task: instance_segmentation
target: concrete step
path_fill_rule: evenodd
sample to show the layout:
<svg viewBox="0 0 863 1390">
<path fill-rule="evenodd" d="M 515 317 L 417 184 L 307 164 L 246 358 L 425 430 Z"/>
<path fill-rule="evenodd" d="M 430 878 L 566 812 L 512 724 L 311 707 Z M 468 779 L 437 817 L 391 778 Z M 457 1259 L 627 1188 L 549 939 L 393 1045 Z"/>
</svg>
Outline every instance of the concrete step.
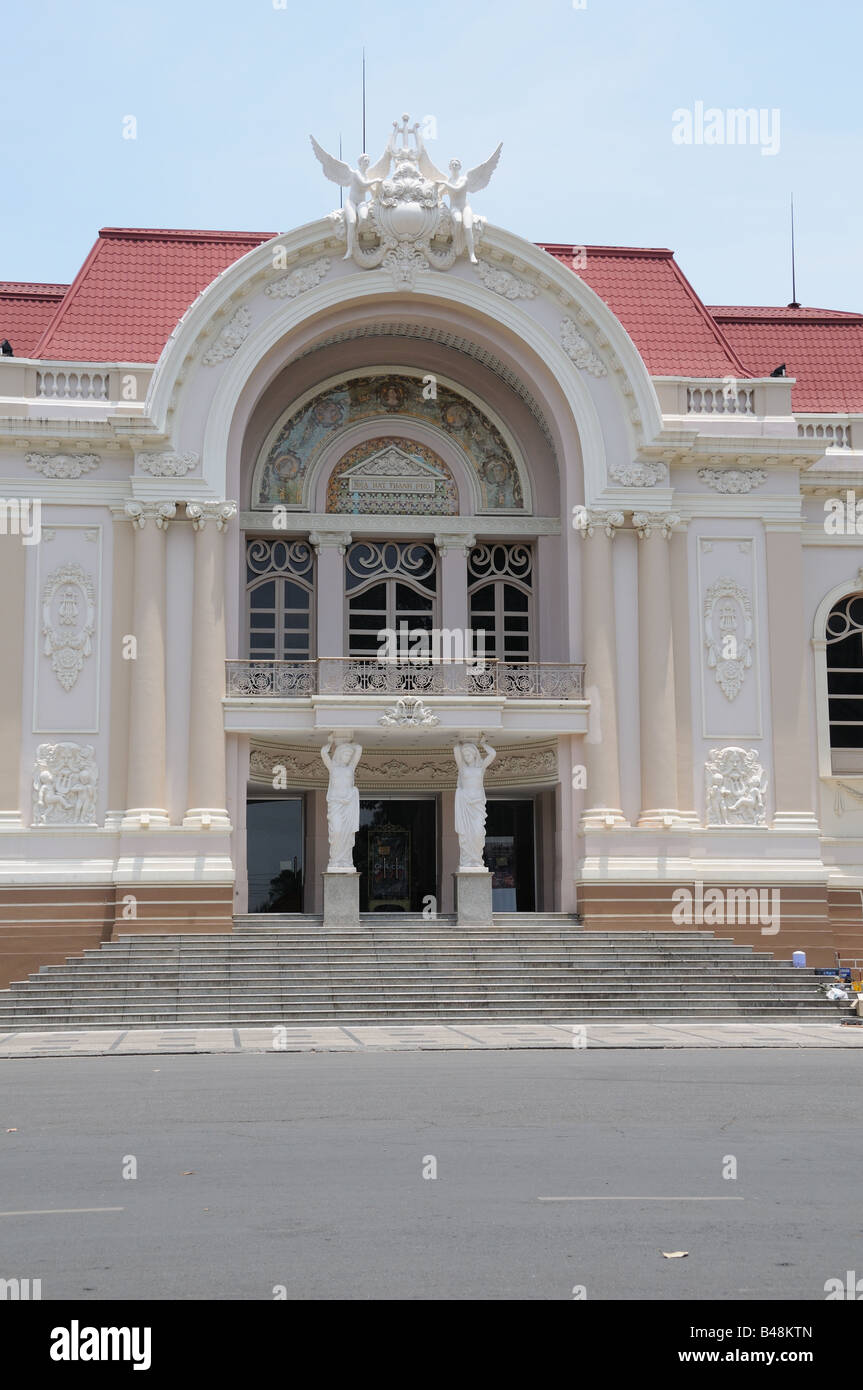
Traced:
<svg viewBox="0 0 863 1390">
<path fill-rule="evenodd" d="M 156 1007 L 181 1010 L 200 1005 L 231 1003 L 254 1004 L 277 1000 L 284 1004 L 301 1006 L 326 1002 L 362 1004 L 366 1000 L 383 998 L 396 1002 L 412 1001 L 429 1003 L 468 1000 L 480 1002 L 520 1001 L 527 1005 L 543 1005 L 548 1002 L 562 1000 L 589 1002 L 640 1002 L 673 1005 L 681 999 L 680 994 L 666 989 L 647 992 L 622 989 L 612 990 L 557 986 L 535 991 L 517 986 L 495 986 L 469 988 L 459 985 L 442 989 L 419 988 L 364 987 L 340 991 L 326 988 L 311 990 L 284 989 L 240 991 L 190 991 L 181 993 L 134 996 L 88 993 L 77 995 L 59 995 L 1 1005 L 2 1010 L 16 1014 L 27 1012 L 49 1012 L 55 1009 L 115 1007 L 121 1003 L 128 1008 Z M 780 998 L 792 1003 L 819 1004 L 822 997 L 816 993 L 792 993 L 779 987 L 756 989 L 731 985 L 711 990 L 701 990 L 685 996 L 685 1002 L 692 1005 L 725 1001 L 770 1003 Z"/>
<path fill-rule="evenodd" d="M 234 933 L 130 934 L 60 965 L 49 966 L 0 994 L 0 1028 L 12 1031 L 88 1027 L 274 1025 L 278 1023 L 469 1021 L 628 1018 L 836 1018 L 837 1010 L 818 990 L 814 974 L 706 931 L 668 932 L 586 933 L 565 915 L 508 921 L 468 932 L 440 919 L 433 922 L 387 914 L 349 929 L 325 930 L 307 918 L 285 919 L 280 925 L 238 922 Z"/>
<path fill-rule="evenodd" d="M 720 986 L 736 980 L 754 987 L 773 982 L 792 989 L 817 987 L 819 981 L 796 972 L 736 970 L 721 967 L 702 971 L 645 970 L 633 975 L 606 969 L 563 969 L 558 966 L 534 965 L 530 970 L 500 966 L 479 968 L 432 966 L 425 970 L 422 965 L 400 970 L 295 968 L 283 969 L 226 970 L 198 969 L 167 972 L 137 971 L 111 972 L 87 971 L 77 975 L 35 976 L 31 981 L 14 983 L 10 988 L 17 993 L 32 993 L 40 989 L 80 992 L 95 986 L 121 991 L 129 988 L 183 988 L 193 984 L 223 989 L 228 983 L 248 987 L 263 983 L 284 983 L 306 988 L 322 982 L 348 984 L 431 982 L 481 981 L 543 985 L 557 980 L 603 987 L 624 983 L 631 988 L 665 985 L 679 987 Z"/>
<path fill-rule="evenodd" d="M 621 1022 L 657 1019 L 699 1022 L 724 1021 L 835 1022 L 839 1016 L 835 1011 L 826 1017 L 823 1010 L 778 1007 L 774 1009 L 733 1007 L 710 1009 L 670 1008 L 666 1010 L 644 1007 L 623 1009 L 595 1008 L 533 1010 L 529 1013 L 507 1009 L 475 1010 L 436 1008 L 426 1011 L 375 1010 L 370 1008 L 357 1012 L 332 1010 L 295 1012 L 268 1010 L 259 1014 L 209 1013 L 167 1017 L 161 1014 L 121 1014 L 90 1016 L 76 1014 L 74 1018 L 49 1016 L 0 1021 L 0 1032 L 76 1031 L 82 1029 L 177 1028 L 308 1026 L 361 1026 L 435 1023 L 470 1024 L 547 1022 L 568 1025 L 584 1022 Z"/>
</svg>

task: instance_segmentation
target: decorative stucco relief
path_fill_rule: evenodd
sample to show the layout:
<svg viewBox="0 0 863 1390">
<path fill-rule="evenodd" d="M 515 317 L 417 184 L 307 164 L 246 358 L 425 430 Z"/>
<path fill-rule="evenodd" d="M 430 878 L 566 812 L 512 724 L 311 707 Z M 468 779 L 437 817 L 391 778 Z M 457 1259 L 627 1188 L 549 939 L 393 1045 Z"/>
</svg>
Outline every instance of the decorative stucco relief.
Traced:
<svg viewBox="0 0 863 1390">
<path fill-rule="evenodd" d="M 320 257 L 306 266 L 297 268 L 268 285 L 265 290 L 265 294 L 272 298 L 293 299 L 303 293 L 316 287 L 329 271 L 333 261 L 327 257 Z"/>
<path fill-rule="evenodd" d="M 485 260 L 479 260 L 476 267 L 477 273 L 486 288 L 503 297 L 512 300 L 523 298 L 530 299 L 537 296 L 538 288 L 522 278 L 507 270 L 493 265 Z"/>
<path fill-rule="evenodd" d="M 715 678 L 727 699 L 733 702 L 743 686 L 746 670 L 752 666 L 754 631 L 751 600 L 748 591 L 730 576 L 721 576 L 707 591 L 704 603 L 704 641 L 707 652 L 707 666 L 715 671 Z"/>
<path fill-rule="evenodd" d="M 440 722 L 439 717 L 418 697 L 404 697 L 399 699 L 380 716 L 377 722 L 382 726 L 437 726 Z"/>
<path fill-rule="evenodd" d="M 148 521 L 153 521 L 159 530 L 167 530 L 169 523 L 176 515 L 176 505 L 173 501 L 144 503 L 128 499 L 124 504 L 124 512 L 136 529 L 143 529 Z"/>
<path fill-rule="evenodd" d="M 632 516 L 633 525 L 640 539 L 646 540 L 655 532 L 661 535 L 664 539 L 668 539 L 675 526 L 679 524 L 681 519 L 678 515 L 673 513 L 647 512 L 636 512 Z"/>
<path fill-rule="evenodd" d="M 346 190 L 343 208 L 330 214 L 338 237 L 346 243 L 345 258 L 364 270 L 383 268 L 391 274 L 394 287 L 413 288 L 418 274 L 451 269 L 457 258 L 466 253 L 472 263 L 477 264 L 476 247 L 483 233 L 484 219 L 474 214 L 468 198 L 488 185 L 500 158 L 501 146 L 482 164 L 462 174 L 460 161 L 451 160 L 448 174 L 437 169 L 425 148 L 419 122 L 409 127 L 407 114 L 400 125 L 396 121 L 383 155 L 371 166 L 368 155 L 360 155 L 357 169 L 327 153 L 312 136 L 311 144 L 327 178 Z"/>
<path fill-rule="evenodd" d="M 430 789 L 437 786 L 453 789 L 456 783 L 456 773 L 451 748 L 424 748 L 370 749 L 366 747 L 356 771 L 356 783 L 362 789 L 393 785 L 418 789 Z M 282 787 L 326 787 L 327 778 L 318 750 L 288 745 L 281 747 L 253 745 L 250 757 L 250 778 L 254 781 Z M 504 746 L 487 773 L 486 784 L 505 786 L 532 785 L 554 785 L 559 779 L 557 750 L 555 744 Z"/>
<path fill-rule="evenodd" d="M 52 669 L 64 691 L 71 691 L 78 679 L 85 661 L 92 653 L 92 639 L 95 628 L 96 598 L 94 579 L 78 564 L 67 564 L 54 570 L 45 581 L 42 594 L 42 629 L 44 655 L 51 658 Z"/>
<path fill-rule="evenodd" d="M 202 358 L 203 365 L 212 366 L 230 358 L 234 355 L 245 340 L 251 328 L 252 318 L 250 311 L 244 307 L 239 307 L 229 322 L 220 332 L 212 345 Z"/>
<path fill-rule="evenodd" d="M 101 460 L 97 455 L 89 454 L 76 455 L 28 453 L 25 458 L 26 465 L 48 478 L 61 479 L 76 479 L 100 467 Z"/>
<path fill-rule="evenodd" d="M 38 745 L 34 769 L 32 825 L 36 826 L 51 825 L 95 825 L 98 788 L 98 773 L 93 746 L 68 742 L 46 743 Z"/>
<path fill-rule="evenodd" d="M 186 502 L 186 516 L 191 522 L 195 531 L 203 530 L 208 522 L 214 522 L 219 532 L 223 532 L 226 528 L 228 523 L 237 513 L 237 504 L 233 501 L 211 501 L 207 502 Z"/>
<path fill-rule="evenodd" d="M 583 506 L 578 505 L 573 508 L 572 519 L 572 527 L 583 536 L 592 537 L 598 529 L 603 531 L 607 537 L 613 539 L 617 529 L 624 525 L 624 513 L 620 511 L 596 511 L 590 510 Z"/>
<path fill-rule="evenodd" d="M 706 824 L 718 826 L 733 825 L 749 826 L 766 825 L 766 805 L 767 775 L 759 760 L 758 750 L 731 746 L 711 749 L 709 759 L 705 762 Z"/>
<path fill-rule="evenodd" d="M 613 480 L 622 486 L 652 488 L 667 477 L 667 467 L 665 463 L 660 461 L 651 460 L 614 464 L 610 469 L 610 474 Z"/>
<path fill-rule="evenodd" d="M 183 477 L 196 467 L 199 461 L 199 455 L 193 451 L 182 454 L 167 451 L 163 453 L 142 453 L 136 455 L 136 468 L 157 477 Z"/>
<path fill-rule="evenodd" d="M 328 484 L 326 512 L 356 514 L 374 513 L 451 515 L 458 513 L 458 491 L 450 470 L 441 458 L 424 445 L 395 438 L 380 438 L 366 441 L 348 452 L 334 469 Z"/>
<path fill-rule="evenodd" d="M 766 481 L 767 473 L 762 469 L 718 469 L 705 467 L 698 469 L 698 477 L 705 484 L 717 492 L 725 494 L 743 494 L 761 486 Z"/>
<path fill-rule="evenodd" d="M 596 377 L 603 377 L 607 375 L 607 368 L 578 330 L 574 321 L 570 318 L 565 318 L 561 321 L 560 330 L 561 342 L 564 350 L 577 367 L 587 371 Z"/>
<path fill-rule="evenodd" d="M 834 812 L 839 818 L 849 811 L 863 813 L 863 790 L 859 790 L 854 787 L 840 781 L 835 784 Z"/>
</svg>

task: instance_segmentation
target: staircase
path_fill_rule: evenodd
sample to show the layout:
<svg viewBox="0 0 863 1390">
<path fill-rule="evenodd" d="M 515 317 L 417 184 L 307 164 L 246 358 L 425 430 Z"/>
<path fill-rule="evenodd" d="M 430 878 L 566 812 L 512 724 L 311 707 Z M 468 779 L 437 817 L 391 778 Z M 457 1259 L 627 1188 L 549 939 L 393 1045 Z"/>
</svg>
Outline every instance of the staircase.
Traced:
<svg viewBox="0 0 863 1390">
<path fill-rule="evenodd" d="M 365 914 L 357 928 L 323 929 L 319 916 L 236 917 L 232 934 L 128 935 L 40 972 L 0 993 L 0 1032 L 103 1027 L 244 1026 L 447 1022 L 614 1021 L 657 1019 L 770 1020 L 835 1020 L 838 1011 L 817 988 L 814 974 L 704 931 L 586 931 L 567 914 L 505 914 L 490 928 L 458 928 L 451 916 L 430 921 L 408 914 Z"/>
</svg>

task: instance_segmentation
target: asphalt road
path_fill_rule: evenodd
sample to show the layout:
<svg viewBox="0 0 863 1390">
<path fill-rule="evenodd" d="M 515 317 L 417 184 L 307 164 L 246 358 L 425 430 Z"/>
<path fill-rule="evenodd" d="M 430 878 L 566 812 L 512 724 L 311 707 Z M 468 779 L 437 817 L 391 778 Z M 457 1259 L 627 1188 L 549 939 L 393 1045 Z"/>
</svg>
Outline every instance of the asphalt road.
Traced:
<svg viewBox="0 0 863 1390">
<path fill-rule="evenodd" d="M 824 1299 L 824 1281 L 863 1268 L 861 1063 L 852 1051 L 590 1052 L 209 1055 L 27 1060 L 0 1062 L 0 1278 L 42 1278 L 42 1298 L 271 1299 L 280 1285 L 291 1299 L 572 1299 L 574 1286 L 585 1286 L 588 1299 Z M 138 1162 L 136 1179 L 121 1176 L 130 1156 Z M 737 1179 L 722 1178 L 730 1158 L 737 1159 Z M 688 1251 L 686 1259 L 665 1260 L 661 1252 Z"/>
</svg>

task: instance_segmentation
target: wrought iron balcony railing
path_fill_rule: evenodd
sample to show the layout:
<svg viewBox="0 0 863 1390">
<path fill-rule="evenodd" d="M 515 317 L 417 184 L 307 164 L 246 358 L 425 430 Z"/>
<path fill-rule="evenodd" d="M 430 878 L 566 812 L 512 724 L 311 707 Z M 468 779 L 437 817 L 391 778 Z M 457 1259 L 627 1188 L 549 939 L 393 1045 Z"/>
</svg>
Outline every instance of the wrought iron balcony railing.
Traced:
<svg viewBox="0 0 863 1390">
<path fill-rule="evenodd" d="M 418 663 L 370 658 L 322 658 L 315 661 L 227 660 L 226 696 L 235 698 L 302 699 L 317 695 L 370 696 L 383 695 L 458 695 L 495 696 L 516 699 L 582 700 L 584 691 L 584 664 L 487 661 L 480 663 L 433 661 Z"/>
</svg>

